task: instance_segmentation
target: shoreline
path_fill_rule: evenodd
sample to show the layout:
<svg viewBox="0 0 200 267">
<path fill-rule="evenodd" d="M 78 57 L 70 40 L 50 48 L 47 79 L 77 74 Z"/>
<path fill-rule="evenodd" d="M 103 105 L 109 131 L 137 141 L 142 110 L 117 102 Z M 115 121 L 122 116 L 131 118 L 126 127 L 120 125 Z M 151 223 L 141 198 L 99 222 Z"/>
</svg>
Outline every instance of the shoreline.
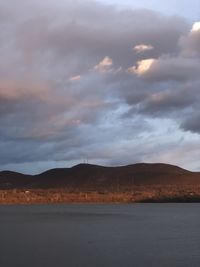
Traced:
<svg viewBox="0 0 200 267">
<path fill-rule="evenodd" d="M 20 189 L 0 190 L 0 205 L 25 204 L 47 204 L 88 203 L 109 203 L 107 204 L 114 203 L 200 203 L 200 187 L 188 186 L 181 187 L 167 186 L 163 187 L 159 186 L 150 186 L 146 187 L 140 186 L 136 186 L 133 190 L 127 191 L 106 191 L 83 190 L 81 191 L 77 190 L 71 191 L 65 188 L 63 189 Z"/>
</svg>

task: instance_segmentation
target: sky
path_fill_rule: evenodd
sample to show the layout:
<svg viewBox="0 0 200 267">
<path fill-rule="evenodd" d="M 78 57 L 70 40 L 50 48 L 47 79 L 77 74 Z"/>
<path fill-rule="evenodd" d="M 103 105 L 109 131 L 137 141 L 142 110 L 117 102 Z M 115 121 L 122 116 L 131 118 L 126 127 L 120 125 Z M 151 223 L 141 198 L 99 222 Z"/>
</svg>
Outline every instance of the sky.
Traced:
<svg viewBox="0 0 200 267">
<path fill-rule="evenodd" d="M 108 0 L 101 0 L 100 2 L 107 4 L 111 4 L 116 5 L 121 7 L 136 8 L 143 8 L 152 10 L 160 12 L 166 15 L 176 15 L 185 17 L 189 19 L 190 20 L 199 19 L 200 13 L 200 4 L 199 0 L 194 0 L 190 1 L 186 0 L 156 0 Z"/>
<path fill-rule="evenodd" d="M 26 173 L 38 173 L 50 168 L 69 167 L 84 162 L 109 166 L 125 165 L 141 162 L 160 162 L 178 165 L 189 170 L 200 171 L 200 13 L 200 5 L 197 0 L 162 1 L 156 0 L 150 1 L 144 0 L 140 1 L 104 0 L 98 1 L 50 0 L 46 1 L 32 0 L 5 1 L 0 0 L 0 164 L 0 170 L 11 170 Z"/>
</svg>

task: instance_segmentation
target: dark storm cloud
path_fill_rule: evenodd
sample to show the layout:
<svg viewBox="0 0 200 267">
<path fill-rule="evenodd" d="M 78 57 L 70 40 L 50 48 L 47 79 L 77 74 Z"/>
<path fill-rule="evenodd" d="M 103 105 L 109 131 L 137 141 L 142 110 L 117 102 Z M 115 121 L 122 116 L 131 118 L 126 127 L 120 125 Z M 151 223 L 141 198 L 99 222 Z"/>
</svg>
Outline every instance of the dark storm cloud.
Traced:
<svg viewBox="0 0 200 267">
<path fill-rule="evenodd" d="M 181 129 L 199 132 L 198 128 L 188 123 L 181 118 L 181 113 L 189 116 L 187 112 L 192 105 L 194 110 L 198 107 L 199 93 L 197 89 L 200 68 L 199 59 L 199 31 L 190 31 L 191 25 L 182 18 L 165 16 L 155 12 L 146 10 L 121 10 L 95 2 L 67 1 L 61 1 L 57 3 L 53 1 L 25 1 L 21 0 L 11 3 L 0 0 L 0 126 L 0 151 L 1 165 L 12 163 L 60 160 L 78 160 L 85 157 L 102 160 L 112 163 L 119 162 L 121 158 L 128 159 L 131 153 L 129 142 L 140 140 L 144 134 L 156 131 L 156 127 L 151 125 L 149 120 L 163 118 L 170 118 L 180 125 Z M 142 159 L 144 151 L 138 145 L 134 160 Z M 137 53 L 134 47 L 148 46 L 152 49 L 144 49 Z"/>
</svg>

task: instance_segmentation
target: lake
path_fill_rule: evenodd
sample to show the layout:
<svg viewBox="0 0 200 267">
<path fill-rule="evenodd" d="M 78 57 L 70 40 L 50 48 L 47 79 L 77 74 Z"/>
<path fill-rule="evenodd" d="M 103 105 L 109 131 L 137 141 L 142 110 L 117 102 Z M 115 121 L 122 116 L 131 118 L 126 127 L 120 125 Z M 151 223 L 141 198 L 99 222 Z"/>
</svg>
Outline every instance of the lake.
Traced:
<svg viewBox="0 0 200 267">
<path fill-rule="evenodd" d="M 142 266 L 163 267 L 191 267 L 200 266 L 200 204 L 174 204 L 78 204 L 14 206 L 0 206 L 0 266 L 5 267 L 92 267 L 100 266 L 105 267 L 138 267 Z"/>
</svg>

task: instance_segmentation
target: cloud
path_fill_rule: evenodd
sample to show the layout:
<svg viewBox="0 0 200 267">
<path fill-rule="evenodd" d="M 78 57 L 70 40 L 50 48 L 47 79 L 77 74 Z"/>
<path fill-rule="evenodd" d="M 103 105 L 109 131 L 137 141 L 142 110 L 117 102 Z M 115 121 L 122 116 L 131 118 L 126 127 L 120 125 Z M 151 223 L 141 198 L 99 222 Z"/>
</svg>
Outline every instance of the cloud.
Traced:
<svg viewBox="0 0 200 267">
<path fill-rule="evenodd" d="M 151 81 L 165 81 L 169 80 L 174 81 L 187 81 L 199 76 L 200 66 L 199 60 L 197 59 L 181 57 L 173 57 L 166 56 L 156 59 L 147 59 L 140 61 L 137 62 L 137 66 L 134 66 L 128 69 L 129 72 L 135 74 Z"/>
<path fill-rule="evenodd" d="M 141 44 L 140 45 L 136 45 L 133 49 L 136 53 L 141 53 L 147 51 L 153 50 L 155 48 L 151 45 Z"/>
<path fill-rule="evenodd" d="M 48 93 L 47 85 L 41 85 L 19 82 L 21 81 L 7 80 L 0 80 L 0 101 L 4 99 L 5 100 L 12 100 L 26 98 L 32 98 L 41 99 L 41 100 L 46 98 Z"/>
<path fill-rule="evenodd" d="M 192 27 L 191 32 L 196 32 L 200 31 L 200 22 L 195 22 Z"/>
<path fill-rule="evenodd" d="M 152 65 L 154 64 L 155 60 L 156 59 L 154 59 L 150 58 L 152 59 L 148 59 L 142 60 L 137 62 L 137 66 L 134 66 L 128 69 L 128 72 L 135 74 L 137 74 L 139 76 L 144 74 L 150 70 Z"/>
<path fill-rule="evenodd" d="M 49 164 L 66 161 L 72 164 L 87 157 L 95 163 L 114 164 L 155 159 L 160 150 L 165 154 L 171 146 L 167 140 L 172 140 L 174 145 L 181 135 L 189 134 L 192 140 L 200 130 L 189 122 L 193 118 L 198 125 L 200 96 L 198 88 L 200 84 L 199 75 L 200 67 L 199 60 L 200 50 L 198 23 L 191 26 L 189 22 L 183 18 L 165 16 L 159 13 L 147 10 L 120 9 L 93 1 L 32 1 L 21 0 L 11 4 L 0 0 L 1 19 L 0 36 L 0 146 L 1 168 L 27 164 L 41 167 L 43 161 L 45 167 Z M 175 125 L 172 132 L 170 125 Z"/>
<path fill-rule="evenodd" d="M 188 88 L 180 88 L 177 90 L 172 90 L 174 91 L 166 90 L 162 92 L 156 92 L 147 97 L 141 104 L 140 108 L 140 112 L 144 113 L 148 115 L 159 117 L 172 117 L 170 118 L 177 117 L 176 120 L 180 119 L 179 116 L 184 113 L 184 110 L 187 114 L 187 109 L 194 104 L 196 100 L 194 94 L 192 94 Z"/>
<path fill-rule="evenodd" d="M 181 46 L 182 52 L 182 56 L 187 57 L 199 57 L 200 55 L 200 27 L 199 29 L 200 22 L 197 22 L 193 24 L 191 31 L 187 34 L 183 35 L 180 39 L 179 44 Z"/>
<path fill-rule="evenodd" d="M 75 76 L 73 76 L 69 78 L 69 81 L 75 82 L 73 81 L 79 81 L 81 78 L 81 76 L 79 75 Z"/>
<path fill-rule="evenodd" d="M 108 71 L 113 64 L 113 62 L 111 58 L 107 56 L 105 58 L 100 61 L 97 65 L 95 65 L 94 69 L 100 71 L 100 72 L 104 72 Z"/>
<path fill-rule="evenodd" d="M 200 37 L 199 22 L 194 23 L 190 32 L 185 34 L 181 36 L 178 41 L 178 45 L 180 45 L 180 51 L 175 54 L 163 54 L 156 58 L 148 58 L 141 60 L 137 61 L 137 65 L 130 68 L 127 70 L 131 73 L 156 82 L 169 80 L 176 81 L 187 81 L 193 79 L 198 78 L 200 69 L 199 57 L 200 55 Z"/>
<path fill-rule="evenodd" d="M 199 121 L 200 117 L 200 114 L 199 113 L 194 115 L 192 114 L 186 118 L 184 120 L 181 125 L 181 128 L 185 130 L 186 131 L 194 132 L 199 133 L 200 133 L 200 125 Z"/>
</svg>

